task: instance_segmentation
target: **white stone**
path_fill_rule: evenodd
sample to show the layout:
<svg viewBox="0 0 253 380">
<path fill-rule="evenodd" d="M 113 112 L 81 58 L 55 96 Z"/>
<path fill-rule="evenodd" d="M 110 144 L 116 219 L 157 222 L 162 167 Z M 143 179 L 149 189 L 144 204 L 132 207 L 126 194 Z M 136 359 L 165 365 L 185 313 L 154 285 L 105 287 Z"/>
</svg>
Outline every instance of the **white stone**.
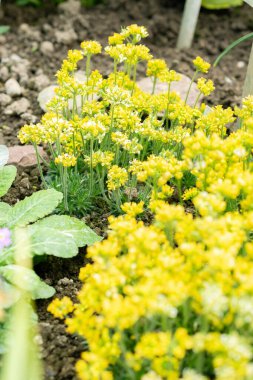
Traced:
<svg viewBox="0 0 253 380">
<path fill-rule="evenodd" d="M 9 115 L 15 114 L 20 115 L 26 112 L 30 106 L 30 104 L 29 100 L 25 98 L 22 98 L 18 100 L 9 105 L 4 111 L 4 114 Z"/>
<path fill-rule="evenodd" d="M 238 61 L 237 64 L 237 68 L 241 69 L 245 67 L 245 65 L 246 65 L 244 61 Z"/>
<path fill-rule="evenodd" d="M 0 95 L 0 104 L 1 106 L 5 106 L 11 103 L 12 98 L 9 95 L 2 93 Z"/>
<path fill-rule="evenodd" d="M 8 79 L 10 75 L 8 68 L 5 66 L 4 66 L 0 68 L 0 81 L 6 82 Z"/>
<path fill-rule="evenodd" d="M 59 86 L 53 85 L 52 85 L 43 89 L 39 94 L 37 99 L 42 110 L 45 112 L 47 111 L 46 105 L 55 95 L 55 89 Z"/>
<path fill-rule="evenodd" d="M 50 56 L 54 51 L 54 47 L 52 43 L 53 42 L 47 41 L 43 41 L 40 46 L 40 50 L 42 54 L 46 56 Z"/>
<path fill-rule="evenodd" d="M 19 83 L 15 79 L 11 78 L 5 83 L 5 89 L 7 94 L 13 97 L 21 95 L 22 91 L 22 89 Z"/>
<path fill-rule="evenodd" d="M 81 2 L 78 0 L 69 0 L 63 3 L 59 4 L 58 9 L 59 9 L 65 13 L 69 14 L 73 16 L 78 15 L 81 9 Z"/>
<path fill-rule="evenodd" d="M 50 81 L 48 77 L 44 74 L 39 74 L 41 75 L 36 76 L 32 81 L 35 89 L 40 91 L 46 87 L 50 84 Z"/>
<path fill-rule="evenodd" d="M 58 31 L 58 29 L 55 33 L 56 41 L 63 44 L 69 45 L 76 41 L 78 37 L 74 29 L 71 28 L 65 31 Z"/>
</svg>

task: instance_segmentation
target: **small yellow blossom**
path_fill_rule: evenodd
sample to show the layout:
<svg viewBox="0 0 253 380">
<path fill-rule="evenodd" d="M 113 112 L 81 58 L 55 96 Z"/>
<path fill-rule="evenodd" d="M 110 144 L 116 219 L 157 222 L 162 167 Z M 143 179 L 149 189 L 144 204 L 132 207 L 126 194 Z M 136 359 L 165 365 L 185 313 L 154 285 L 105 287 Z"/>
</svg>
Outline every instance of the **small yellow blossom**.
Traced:
<svg viewBox="0 0 253 380">
<path fill-rule="evenodd" d="M 208 73 L 209 70 L 211 65 L 207 62 L 202 59 L 202 58 L 198 56 L 199 57 L 196 57 L 193 61 L 193 63 L 197 71 L 199 71 L 203 73 Z"/>
<path fill-rule="evenodd" d="M 74 309 L 74 306 L 70 298 L 65 296 L 61 299 L 57 299 L 59 298 L 54 299 L 49 305 L 47 310 L 54 315 L 55 319 L 56 318 L 62 319 L 65 318 L 67 314 L 72 313 Z"/>
</svg>

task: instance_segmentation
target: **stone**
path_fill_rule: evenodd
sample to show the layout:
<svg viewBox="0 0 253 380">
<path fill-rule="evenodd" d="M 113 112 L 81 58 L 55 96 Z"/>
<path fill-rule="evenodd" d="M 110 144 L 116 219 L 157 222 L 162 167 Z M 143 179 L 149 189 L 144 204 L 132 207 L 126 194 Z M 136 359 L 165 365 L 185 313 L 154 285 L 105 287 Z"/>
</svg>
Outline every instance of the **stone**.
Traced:
<svg viewBox="0 0 253 380">
<path fill-rule="evenodd" d="M 48 77 L 44 74 L 41 74 L 35 77 L 31 80 L 32 87 L 33 87 L 37 90 L 41 91 L 42 90 L 50 84 L 50 81 Z"/>
<path fill-rule="evenodd" d="M 26 112 L 22 114 L 21 115 L 22 120 L 23 120 L 27 123 L 31 124 L 35 124 L 37 122 L 37 118 L 36 116 L 31 114 L 27 112 Z"/>
<path fill-rule="evenodd" d="M 36 165 L 37 165 L 37 161 L 35 151 L 33 145 L 26 145 L 24 146 L 15 146 L 8 148 L 9 150 L 9 157 L 8 164 L 14 165 L 21 168 L 25 168 L 32 167 Z M 45 151 L 44 151 L 42 147 L 38 147 L 39 153 L 44 159 L 47 159 L 47 155 Z"/>
<path fill-rule="evenodd" d="M 181 75 L 181 80 L 177 82 L 172 82 L 171 85 L 171 92 L 176 92 L 181 98 L 183 101 L 186 97 L 186 95 L 189 88 L 191 82 L 190 78 L 182 74 Z M 137 83 L 140 88 L 144 91 L 150 93 L 152 92 L 153 83 L 151 79 L 152 78 L 144 78 L 137 82 Z M 187 104 L 191 105 L 192 107 L 195 103 L 196 99 L 199 94 L 196 83 L 193 83 L 191 89 L 188 99 Z M 168 85 L 165 83 L 157 82 L 156 88 L 155 92 L 156 94 L 164 92 L 167 93 L 168 89 Z M 199 103 L 201 103 L 202 99 L 200 96 Z"/>
<path fill-rule="evenodd" d="M 55 89 L 58 87 L 55 85 L 50 85 L 42 90 L 39 94 L 37 99 L 41 109 L 45 112 L 47 111 L 46 105 L 55 95 Z"/>
<path fill-rule="evenodd" d="M 11 78 L 7 80 L 5 84 L 5 88 L 7 95 L 10 95 L 11 97 L 20 96 L 22 93 L 22 89 L 19 83 L 15 79 Z"/>
<path fill-rule="evenodd" d="M 2 93 L 0 93 L 0 106 L 5 106 L 11 103 L 12 99 L 9 95 Z"/>
<path fill-rule="evenodd" d="M 58 9 L 62 11 L 67 14 L 74 16 L 78 15 L 81 9 L 81 2 L 78 0 L 69 0 L 63 3 L 59 4 Z"/>
<path fill-rule="evenodd" d="M 16 101 L 11 104 L 4 110 L 4 114 L 9 115 L 14 115 L 12 114 L 20 115 L 26 112 L 30 106 L 30 104 L 29 100 L 23 97 L 23 98 L 20 99 Z"/>
<path fill-rule="evenodd" d="M 76 33 L 73 28 L 71 28 L 65 31 L 58 31 L 58 29 L 55 33 L 55 37 L 57 42 L 60 43 L 67 45 L 70 45 L 76 41 L 78 37 Z"/>
<path fill-rule="evenodd" d="M 39 30 L 37 30 L 34 28 L 25 23 L 21 24 L 18 30 L 20 34 L 21 34 L 29 39 L 37 41 L 40 41 L 41 39 L 41 34 Z"/>
<path fill-rule="evenodd" d="M 5 66 L 4 66 L 0 68 L 0 80 L 4 82 L 6 82 L 9 78 L 10 74 L 8 68 Z"/>
<path fill-rule="evenodd" d="M 51 56 L 51 55 L 54 51 L 54 47 L 52 43 L 53 42 L 47 41 L 43 41 L 40 46 L 40 51 L 43 55 L 47 56 Z"/>
<path fill-rule="evenodd" d="M 245 65 L 246 65 L 244 61 L 238 61 L 237 64 L 237 68 L 241 69 L 245 67 Z"/>
</svg>

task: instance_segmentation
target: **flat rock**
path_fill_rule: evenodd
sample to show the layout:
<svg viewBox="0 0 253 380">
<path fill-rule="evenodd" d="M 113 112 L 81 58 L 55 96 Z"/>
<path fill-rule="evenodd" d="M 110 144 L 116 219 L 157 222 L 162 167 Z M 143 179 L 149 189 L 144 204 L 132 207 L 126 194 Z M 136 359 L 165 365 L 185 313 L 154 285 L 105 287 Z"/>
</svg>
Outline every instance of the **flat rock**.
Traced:
<svg viewBox="0 0 253 380">
<path fill-rule="evenodd" d="M 35 151 L 33 146 L 31 145 L 25 145 L 23 146 L 15 146 L 8 148 L 9 150 L 9 157 L 8 164 L 11 164 L 17 166 L 17 167 L 26 168 L 35 166 L 37 163 Z M 45 151 L 44 151 L 42 147 L 38 147 L 39 152 L 41 156 L 45 159 L 47 159 L 47 155 Z"/>
<path fill-rule="evenodd" d="M 171 91 L 175 91 L 180 96 L 183 101 L 185 98 L 191 82 L 190 78 L 182 74 L 181 75 L 182 77 L 180 81 L 171 83 Z M 151 79 L 152 78 L 146 77 L 148 78 L 144 78 L 137 82 L 137 85 L 144 91 L 150 93 L 152 92 L 153 83 Z M 192 106 L 195 104 L 196 99 L 199 94 L 196 83 L 193 83 L 191 88 L 190 95 L 189 95 L 187 103 Z M 168 90 L 168 85 L 165 83 L 157 82 L 155 93 L 157 94 L 167 92 Z M 200 104 L 203 98 L 201 96 L 199 102 Z"/>
<path fill-rule="evenodd" d="M 5 89 L 8 96 L 9 94 L 11 97 L 20 96 L 22 92 L 22 89 L 19 83 L 15 79 L 11 78 L 10 79 L 6 81 L 5 85 Z"/>
</svg>

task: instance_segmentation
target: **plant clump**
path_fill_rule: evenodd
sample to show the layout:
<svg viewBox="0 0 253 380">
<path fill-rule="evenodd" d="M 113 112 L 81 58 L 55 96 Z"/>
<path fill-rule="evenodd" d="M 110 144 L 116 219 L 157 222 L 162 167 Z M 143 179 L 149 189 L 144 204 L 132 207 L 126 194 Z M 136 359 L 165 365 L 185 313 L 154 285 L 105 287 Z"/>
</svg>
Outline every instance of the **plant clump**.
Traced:
<svg viewBox="0 0 253 380">
<path fill-rule="evenodd" d="M 181 79 L 181 75 L 169 69 L 165 61 L 161 59 L 154 59 L 146 46 L 139 42 L 148 36 L 147 30 L 142 26 L 132 25 L 109 37 L 109 44 L 104 51 L 113 61 L 113 72 L 105 79 L 99 71 L 91 69 L 92 56 L 102 53 L 102 46 L 96 41 L 85 41 L 81 43 L 81 50 L 70 50 L 60 69 L 57 73 L 58 85 L 55 96 L 47 105 L 48 111 L 37 125 L 24 125 L 19 133 L 19 138 L 22 143 L 32 143 L 37 151 L 37 144 L 46 144 L 51 154 L 51 164 L 45 180 L 40 170 L 45 187 L 50 186 L 62 191 L 64 195 L 64 209 L 70 213 L 79 212 L 81 217 L 92 207 L 96 207 L 99 199 L 113 212 L 122 213 L 121 206 L 124 202 L 143 201 L 146 205 L 152 190 L 149 181 L 140 181 L 140 174 L 137 175 L 138 168 L 153 156 L 159 157 L 160 166 L 169 154 L 173 160 L 170 178 L 173 186 L 183 186 L 177 174 L 183 139 L 197 129 L 201 129 L 206 120 L 204 104 L 199 107 L 199 99 L 201 95 L 208 96 L 214 89 L 213 81 L 198 76 L 209 72 L 210 64 L 198 56 L 194 61 L 195 73 L 185 99 L 181 99 L 179 95 L 171 89 L 171 84 Z M 147 62 L 147 75 L 153 83 L 151 93 L 143 91 L 136 82 L 138 65 Z M 210 118 L 221 117 L 227 122 L 233 121 L 233 112 L 220 107 L 211 113 Z M 193 80 L 198 77 L 199 94 L 193 107 L 187 104 Z M 75 74 L 79 62 L 85 59 L 85 79 L 80 81 Z M 167 90 L 161 94 L 156 92 L 158 81 L 167 84 Z"/>
</svg>

